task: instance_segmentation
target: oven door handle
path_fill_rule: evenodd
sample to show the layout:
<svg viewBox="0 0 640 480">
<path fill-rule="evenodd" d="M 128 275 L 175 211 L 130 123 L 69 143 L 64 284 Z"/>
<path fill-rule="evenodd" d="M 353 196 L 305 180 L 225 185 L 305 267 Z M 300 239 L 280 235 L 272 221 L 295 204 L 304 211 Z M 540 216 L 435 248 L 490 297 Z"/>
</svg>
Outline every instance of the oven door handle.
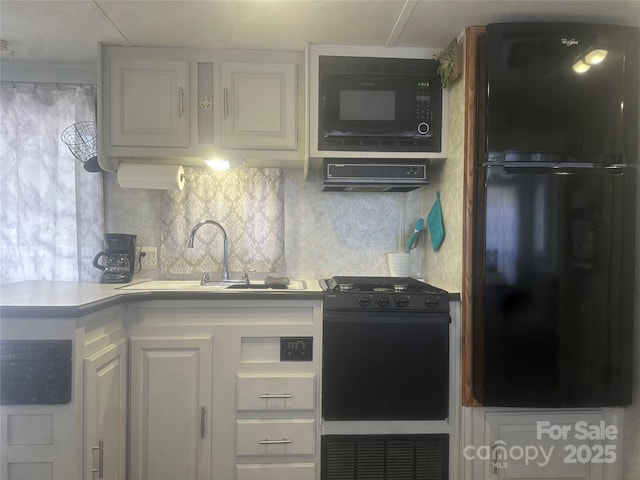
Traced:
<svg viewBox="0 0 640 480">
<path fill-rule="evenodd" d="M 451 316 L 447 313 L 431 313 L 429 312 L 419 313 L 396 311 L 342 311 L 344 312 L 325 311 L 324 316 L 324 322 L 333 323 L 368 323 L 383 324 L 385 323 L 398 325 L 405 324 L 446 324 L 451 323 Z"/>
</svg>

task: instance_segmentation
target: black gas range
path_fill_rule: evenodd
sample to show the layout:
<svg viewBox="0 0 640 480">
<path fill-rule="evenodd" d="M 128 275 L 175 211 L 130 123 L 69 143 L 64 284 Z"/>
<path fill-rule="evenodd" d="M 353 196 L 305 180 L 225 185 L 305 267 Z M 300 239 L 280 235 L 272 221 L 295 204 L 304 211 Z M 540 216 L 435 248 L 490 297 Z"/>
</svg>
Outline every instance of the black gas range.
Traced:
<svg viewBox="0 0 640 480">
<path fill-rule="evenodd" d="M 446 428 L 446 421 L 450 415 L 450 391 L 452 383 L 450 364 L 450 336 L 449 293 L 441 289 L 409 277 L 381 277 L 335 276 L 319 281 L 323 291 L 322 386 L 321 480 L 330 480 L 375 478 L 381 480 L 424 478 L 418 472 L 428 471 L 429 480 L 447 480 L 448 474 L 450 440 Z"/>
<path fill-rule="evenodd" d="M 410 277 L 342 276 L 334 276 L 328 279 L 319 280 L 321 287 L 325 292 L 324 309 L 356 310 L 365 309 L 397 311 L 408 311 L 442 313 L 449 313 L 449 294 L 444 290 Z"/>
</svg>

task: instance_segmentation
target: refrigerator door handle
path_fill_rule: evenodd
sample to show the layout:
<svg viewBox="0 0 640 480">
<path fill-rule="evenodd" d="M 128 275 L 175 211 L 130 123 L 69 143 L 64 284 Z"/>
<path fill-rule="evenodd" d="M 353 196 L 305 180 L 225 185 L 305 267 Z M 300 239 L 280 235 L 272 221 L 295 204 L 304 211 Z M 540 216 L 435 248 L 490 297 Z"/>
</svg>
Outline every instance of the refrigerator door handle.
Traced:
<svg viewBox="0 0 640 480">
<path fill-rule="evenodd" d="M 529 163 L 507 164 L 502 163 L 498 165 L 495 164 L 487 166 L 498 166 L 502 167 L 504 174 L 547 174 L 570 175 L 574 174 L 589 175 L 594 174 L 598 175 L 603 174 L 622 175 L 628 166 L 620 164 L 574 164 L 570 163 L 556 164 L 541 164 Z"/>
</svg>

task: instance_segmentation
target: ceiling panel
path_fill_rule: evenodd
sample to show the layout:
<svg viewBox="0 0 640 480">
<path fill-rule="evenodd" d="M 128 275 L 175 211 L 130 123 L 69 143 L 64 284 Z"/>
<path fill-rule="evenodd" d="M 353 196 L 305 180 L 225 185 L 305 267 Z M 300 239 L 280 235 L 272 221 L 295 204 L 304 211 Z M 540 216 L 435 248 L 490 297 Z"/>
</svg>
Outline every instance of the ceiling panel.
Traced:
<svg viewBox="0 0 640 480">
<path fill-rule="evenodd" d="M 99 4 L 132 45 L 255 49 L 304 50 L 306 41 L 317 43 L 329 43 L 384 44 L 403 5 L 401 1 L 263 1 L 219 1 L 199 2 L 179 1 L 157 2 L 134 2 L 100 1 Z"/>
<path fill-rule="evenodd" d="M 0 1 L 0 35 L 8 44 L 8 48 L 15 52 L 15 61 L 32 61 L 52 63 L 69 63 L 96 62 L 98 39 L 108 42 L 119 41 L 119 37 L 101 15 L 92 2 L 84 1 Z"/>
<path fill-rule="evenodd" d="M 290 0 L 124 1 L 108 0 L 48 1 L 0 0 L 0 36 L 15 53 L 15 59 L 2 56 L 2 62 L 96 63 L 97 42 L 113 45 L 168 46 L 182 47 L 303 50 L 306 42 L 326 44 L 365 45 L 385 45 L 406 3 L 413 12 L 391 45 L 440 48 L 444 47 L 468 25 L 484 25 L 496 21 L 542 20 L 591 21 L 621 24 L 640 25 L 640 0 L 574 1 L 521 0 L 517 1 L 406 0 Z"/>
<path fill-rule="evenodd" d="M 491 23 L 525 21 L 555 21 L 605 23 L 640 26 L 640 1 L 636 0 L 627 1 L 623 0 L 594 1 L 556 0 L 552 1 L 542 0 L 516 0 L 474 1 L 454 0 L 452 1 L 419 1 L 398 41 L 404 46 L 433 46 L 437 48 L 444 47 L 467 27 L 471 25 L 482 26 Z"/>
</svg>

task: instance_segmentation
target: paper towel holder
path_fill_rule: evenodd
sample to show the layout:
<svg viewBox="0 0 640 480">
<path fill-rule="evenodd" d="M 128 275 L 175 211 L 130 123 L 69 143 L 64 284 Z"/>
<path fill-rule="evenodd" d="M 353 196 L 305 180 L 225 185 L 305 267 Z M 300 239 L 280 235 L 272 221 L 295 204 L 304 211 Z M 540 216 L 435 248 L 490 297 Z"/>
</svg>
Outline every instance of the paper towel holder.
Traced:
<svg viewBox="0 0 640 480">
<path fill-rule="evenodd" d="M 182 165 L 164 164 L 121 163 L 117 172 L 117 178 L 119 186 L 123 188 L 155 189 L 174 190 L 181 190 L 184 188 L 186 176 Z"/>
</svg>

